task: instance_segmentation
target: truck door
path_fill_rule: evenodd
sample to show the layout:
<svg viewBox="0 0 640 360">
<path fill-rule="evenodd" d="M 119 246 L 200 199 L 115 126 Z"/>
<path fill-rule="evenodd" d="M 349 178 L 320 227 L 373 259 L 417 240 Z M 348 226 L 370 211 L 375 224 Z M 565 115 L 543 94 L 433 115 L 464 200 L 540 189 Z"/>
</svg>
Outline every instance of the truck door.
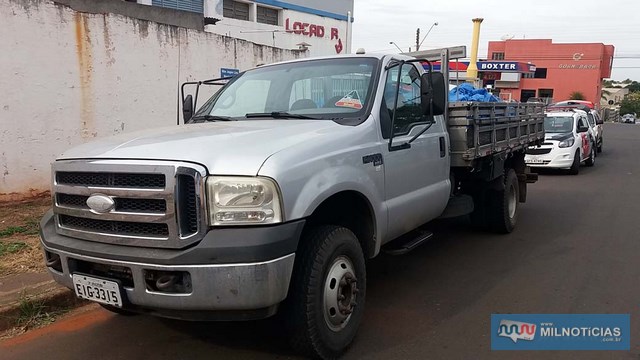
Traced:
<svg viewBox="0 0 640 360">
<path fill-rule="evenodd" d="M 448 150 L 449 146 L 443 116 L 438 116 L 434 124 L 428 124 L 430 119 L 423 114 L 421 108 L 420 73 L 413 64 L 404 64 L 387 70 L 386 79 L 380 113 L 380 118 L 382 137 L 386 142 L 383 147 L 385 183 L 385 195 L 388 212 L 388 238 L 394 238 L 403 234 L 440 215 L 447 203 L 450 191 L 449 170 L 450 161 Z M 389 151 L 388 141 L 393 130 L 393 144 L 405 143 L 422 130 L 426 125 L 431 127 L 407 148 Z M 394 103 L 399 70 L 401 81 L 397 102 Z M 396 111 L 396 117 L 392 130 L 391 125 L 394 107 Z"/>
</svg>

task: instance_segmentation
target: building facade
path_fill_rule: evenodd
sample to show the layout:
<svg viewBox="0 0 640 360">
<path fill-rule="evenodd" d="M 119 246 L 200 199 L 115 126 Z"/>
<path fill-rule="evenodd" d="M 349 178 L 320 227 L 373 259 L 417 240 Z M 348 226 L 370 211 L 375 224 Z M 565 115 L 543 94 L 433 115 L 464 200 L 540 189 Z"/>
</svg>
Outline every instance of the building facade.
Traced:
<svg viewBox="0 0 640 360">
<path fill-rule="evenodd" d="M 354 0 L 325 0 L 321 1 L 305 0 L 187 0 L 137 0 L 138 3 L 200 13 L 206 18 L 210 19 L 205 31 L 275 47 L 286 49 L 308 49 L 310 56 L 340 54 L 350 52 L 351 40 L 349 21 L 353 19 Z"/>
<path fill-rule="evenodd" d="M 600 43 L 554 43 L 549 39 L 543 39 L 519 40 L 514 39 L 502 41 L 489 41 L 487 59 L 497 61 L 515 61 L 535 64 L 535 71 L 529 74 L 507 73 L 496 73 L 492 79 L 485 79 L 485 84 L 490 80 L 503 99 L 508 98 L 519 101 L 526 101 L 530 98 L 535 97 L 545 99 L 549 102 L 568 100 L 572 94 L 578 92 L 584 95 L 585 100 L 591 101 L 596 104 L 600 103 L 602 88 L 602 80 L 611 76 L 611 72 L 614 52 L 614 46 Z"/>
</svg>

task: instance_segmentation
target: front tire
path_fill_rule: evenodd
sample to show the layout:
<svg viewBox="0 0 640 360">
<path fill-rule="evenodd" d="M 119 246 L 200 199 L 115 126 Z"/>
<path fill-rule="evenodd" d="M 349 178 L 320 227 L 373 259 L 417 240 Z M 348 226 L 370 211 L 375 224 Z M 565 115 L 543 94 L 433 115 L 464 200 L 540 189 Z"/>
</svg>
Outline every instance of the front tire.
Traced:
<svg viewBox="0 0 640 360">
<path fill-rule="evenodd" d="M 592 143 L 592 144 L 589 157 L 586 161 L 585 164 L 590 167 L 594 166 L 595 164 L 596 152 L 596 148 L 594 143 Z"/>
<path fill-rule="evenodd" d="M 577 175 L 579 174 L 580 162 L 580 155 L 579 150 L 577 150 L 574 156 L 574 160 L 569 170 L 569 174 L 573 175 Z"/>
<path fill-rule="evenodd" d="M 337 358 L 346 350 L 353 340 L 363 316 L 366 291 L 366 270 L 363 252 L 356 236 L 348 229 L 337 226 L 320 226 L 310 230 L 302 237 L 296 259 L 289 297 L 285 303 L 286 321 L 292 347 L 301 353 L 312 358 L 329 359 Z"/>
</svg>

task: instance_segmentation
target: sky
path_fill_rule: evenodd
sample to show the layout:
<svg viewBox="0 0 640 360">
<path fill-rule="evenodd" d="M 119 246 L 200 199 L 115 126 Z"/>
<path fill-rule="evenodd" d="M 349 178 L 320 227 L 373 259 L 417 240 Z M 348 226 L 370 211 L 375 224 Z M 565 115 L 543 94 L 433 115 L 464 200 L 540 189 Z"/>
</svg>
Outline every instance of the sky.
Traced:
<svg viewBox="0 0 640 360">
<path fill-rule="evenodd" d="M 640 81 L 640 0 L 544 0 L 525 2 L 486 0 L 427 1 L 413 0 L 394 1 L 388 0 L 355 0 L 352 52 L 363 47 L 367 52 L 398 51 L 390 42 L 395 42 L 404 50 L 415 49 L 416 29 L 420 28 L 422 38 L 432 25 L 436 22 L 420 49 L 437 48 L 464 45 L 470 50 L 472 31 L 472 19 L 478 17 L 484 18 L 481 29 L 479 51 L 479 57 L 486 58 L 488 41 L 498 41 L 505 37 L 533 39 L 552 39 L 554 43 L 573 42 L 602 43 L 615 46 L 612 79 L 619 80 L 630 79 Z"/>
</svg>

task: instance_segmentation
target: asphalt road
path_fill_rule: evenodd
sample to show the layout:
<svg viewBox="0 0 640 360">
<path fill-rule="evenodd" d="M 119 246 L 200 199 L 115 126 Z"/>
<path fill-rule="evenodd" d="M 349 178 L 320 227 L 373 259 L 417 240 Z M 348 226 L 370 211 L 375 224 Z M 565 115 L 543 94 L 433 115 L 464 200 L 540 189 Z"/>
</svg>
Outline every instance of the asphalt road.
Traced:
<svg viewBox="0 0 640 360">
<path fill-rule="evenodd" d="M 582 167 L 579 176 L 552 173 L 542 175 L 539 182 L 529 187 L 529 201 L 521 207 L 518 227 L 512 235 L 502 236 L 475 232 L 464 220 L 434 224 L 436 239 L 403 257 L 379 257 L 368 264 L 368 295 L 364 323 L 345 359 L 567 359 L 637 359 L 640 355 L 638 318 L 640 314 L 640 125 L 606 124 L 604 150 L 593 168 Z M 140 316 L 134 317 L 115 316 L 96 308 L 24 336 L 0 343 L 0 359 L 18 359 L 262 359 L 293 358 L 280 327 L 273 321 L 242 323 L 184 323 Z M 498 352 L 490 350 L 490 317 L 491 313 L 630 313 L 632 321 L 631 352 Z"/>
</svg>

